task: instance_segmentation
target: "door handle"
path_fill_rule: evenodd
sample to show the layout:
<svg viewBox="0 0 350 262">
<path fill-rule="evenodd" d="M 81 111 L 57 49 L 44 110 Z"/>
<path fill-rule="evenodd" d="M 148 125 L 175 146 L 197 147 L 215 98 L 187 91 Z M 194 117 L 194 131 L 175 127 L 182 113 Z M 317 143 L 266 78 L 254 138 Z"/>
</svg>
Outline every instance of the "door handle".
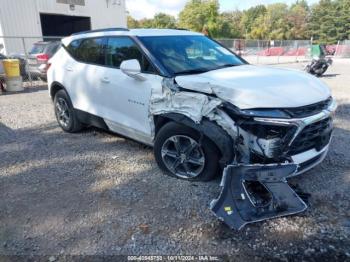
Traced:
<svg viewBox="0 0 350 262">
<path fill-rule="evenodd" d="M 67 71 L 72 72 L 73 70 L 74 69 L 70 66 L 67 66 L 66 69 Z"/>
<path fill-rule="evenodd" d="M 102 79 L 101 77 L 101 82 L 104 83 L 108 84 L 109 82 L 110 84 L 110 81 L 108 77 L 103 77 Z"/>
</svg>

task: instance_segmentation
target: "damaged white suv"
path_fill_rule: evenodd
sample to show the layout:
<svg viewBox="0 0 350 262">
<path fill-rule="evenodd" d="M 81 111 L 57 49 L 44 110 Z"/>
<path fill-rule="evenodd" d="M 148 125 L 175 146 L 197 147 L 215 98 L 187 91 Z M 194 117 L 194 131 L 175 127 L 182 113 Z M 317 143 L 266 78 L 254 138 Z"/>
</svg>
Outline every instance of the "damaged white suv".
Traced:
<svg viewBox="0 0 350 262">
<path fill-rule="evenodd" d="M 327 153 L 332 133 L 332 114 L 337 106 L 327 86 L 316 78 L 303 72 L 250 65 L 232 52 L 204 35 L 184 30 L 128 29 L 106 29 L 76 34 L 62 40 L 62 46 L 50 61 L 51 65 L 48 71 L 49 92 L 54 102 L 55 113 L 59 124 L 65 132 L 76 132 L 85 126 L 95 126 L 130 138 L 154 147 L 155 158 L 160 167 L 169 174 L 179 178 L 206 181 L 212 179 L 220 169 L 230 164 L 261 164 L 294 163 L 299 166 L 294 175 L 302 173 L 320 163 Z"/>
</svg>

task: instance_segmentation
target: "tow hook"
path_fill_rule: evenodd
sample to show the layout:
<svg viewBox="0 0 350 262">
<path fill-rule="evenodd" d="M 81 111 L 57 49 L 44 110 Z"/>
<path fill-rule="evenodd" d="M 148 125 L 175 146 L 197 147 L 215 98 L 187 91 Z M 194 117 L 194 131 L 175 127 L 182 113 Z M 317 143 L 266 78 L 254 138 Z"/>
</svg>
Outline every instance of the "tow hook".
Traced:
<svg viewBox="0 0 350 262">
<path fill-rule="evenodd" d="M 294 174 L 299 166 L 292 164 L 273 164 L 271 165 L 230 165 L 225 168 L 221 184 L 221 192 L 218 198 L 213 200 L 210 205 L 211 209 L 217 217 L 225 223 L 232 229 L 238 230 L 242 228 L 247 224 L 278 217 L 300 213 L 306 210 L 307 206 L 301 198 L 288 184 L 286 178 Z"/>
</svg>

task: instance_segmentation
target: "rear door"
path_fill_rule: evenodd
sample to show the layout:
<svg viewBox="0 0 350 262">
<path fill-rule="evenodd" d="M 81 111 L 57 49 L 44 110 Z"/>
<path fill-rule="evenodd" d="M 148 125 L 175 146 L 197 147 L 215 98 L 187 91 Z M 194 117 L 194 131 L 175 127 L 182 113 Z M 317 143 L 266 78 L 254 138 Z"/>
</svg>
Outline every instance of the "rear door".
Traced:
<svg viewBox="0 0 350 262">
<path fill-rule="evenodd" d="M 99 38 L 88 38 L 74 41 L 67 47 L 67 51 L 70 53 L 71 57 L 64 62 L 64 80 L 63 78 L 64 86 L 67 88 L 73 104 L 74 108 L 87 112 L 94 115 L 101 116 L 100 104 L 102 103 L 103 95 L 100 88 L 101 83 L 100 80 L 103 75 L 105 69 L 103 51 L 105 38 L 101 37 Z"/>
<path fill-rule="evenodd" d="M 130 37 L 124 36 L 117 36 L 107 38 L 105 53 L 105 63 L 106 67 L 101 75 L 99 92 L 97 92 L 99 105 L 98 106 L 101 110 L 102 115 L 110 129 L 116 132 L 140 141 L 150 144 L 152 143 L 151 133 L 151 122 L 149 116 L 149 104 L 152 87 L 156 85 L 160 85 L 162 78 L 156 74 L 154 69 L 150 62 L 142 52 L 135 42 Z M 142 70 L 142 75 L 146 80 L 142 81 L 129 77 L 120 70 L 120 65 L 124 60 L 137 59 L 140 63 Z"/>
</svg>

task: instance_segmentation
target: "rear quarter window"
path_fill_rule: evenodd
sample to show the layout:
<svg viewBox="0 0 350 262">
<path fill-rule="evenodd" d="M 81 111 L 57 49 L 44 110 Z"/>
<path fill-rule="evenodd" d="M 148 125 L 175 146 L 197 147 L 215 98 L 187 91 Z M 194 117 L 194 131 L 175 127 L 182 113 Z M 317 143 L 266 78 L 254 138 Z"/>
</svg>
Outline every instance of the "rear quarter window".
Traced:
<svg viewBox="0 0 350 262">
<path fill-rule="evenodd" d="M 88 38 L 90 39 L 77 40 L 73 41 L 67 48 L 67 51 L 77 60 L 81 62 L 93 64 L 102 65 L 104 64 L 103 47 L 103 43 L 104 39 L 102 38 Z"/>
<path fill-rule="evenodd" d="M 78 40 L 72 41 L 66 48 L 66 49 L 71 56 L 76 59 L 76 54 L 77 50 L 79 47 L 82 41 L 80 39 Z"/>
</svg>

